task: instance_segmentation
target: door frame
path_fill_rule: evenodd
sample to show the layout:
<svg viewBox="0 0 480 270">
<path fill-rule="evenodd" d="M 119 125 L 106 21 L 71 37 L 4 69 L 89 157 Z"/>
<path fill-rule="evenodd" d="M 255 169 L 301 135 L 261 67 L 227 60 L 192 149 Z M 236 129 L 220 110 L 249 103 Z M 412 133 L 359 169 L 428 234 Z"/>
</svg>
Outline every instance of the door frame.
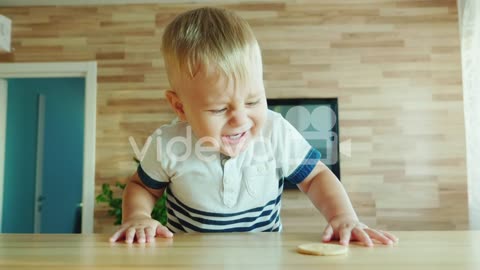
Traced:
<svg viewBox="0 0 480 270">
<path fill-rule="evenodd" d="M 96 117 L 97 78 L 97 65 L 96 61 L 88 61 L 86 62 L 47 62 L 25 63 L 6 63 L 0 64 L 0 160 L 4 161 L 6 137 L 7 89 L 6 79 L 19 78 L 49 78 L 82 77 L 85 79 L 85 102 L 84 143 L 83 172 L 82 195 L 82 216 L 81 233 L 93 233 L 94 217 L 95 168 Z M 4 162 L 0 162 L 0 232 L 2 232 L 3 203 L 4 171 Z"/>
</svg>

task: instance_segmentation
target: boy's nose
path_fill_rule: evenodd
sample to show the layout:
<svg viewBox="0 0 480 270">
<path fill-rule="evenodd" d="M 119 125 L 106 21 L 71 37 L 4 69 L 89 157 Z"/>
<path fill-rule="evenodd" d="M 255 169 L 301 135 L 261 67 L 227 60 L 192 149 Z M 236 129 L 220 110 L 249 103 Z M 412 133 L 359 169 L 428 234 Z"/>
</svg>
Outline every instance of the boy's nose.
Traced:
<svg viewBox="0 0 480 270">
<path fill-rule="evenodd" d="M 243 109 L 238 109 L 234 111 L 233 111 L 230 118 L 229 122 L 230 126 L 234 127 L 238 127 L 244 125 L 248 122 L 248 117 L 246 111 Z"/>
</svg>

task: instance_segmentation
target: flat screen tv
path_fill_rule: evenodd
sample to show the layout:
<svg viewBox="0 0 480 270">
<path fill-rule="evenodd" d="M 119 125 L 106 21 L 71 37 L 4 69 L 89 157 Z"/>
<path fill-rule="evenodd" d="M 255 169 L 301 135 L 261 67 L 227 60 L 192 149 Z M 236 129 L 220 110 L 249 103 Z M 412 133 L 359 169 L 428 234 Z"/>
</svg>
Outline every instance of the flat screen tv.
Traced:
<svg viewBox="0 0 480 270">
<path fill-rule="evenodd" d="M 340 180 L 340 166 L 339 143 L 338 104 L 338 98 L 291 98 L 289 99 L 267 99 L 269 109 L 279 113 L 296 128 L 309 143 L 322 154 L 321 161 L 330 168 L 330 169 Z M 297 188 L 295 185 L 285 180 L 285 188 L 290 189 Z"/>
</svg>

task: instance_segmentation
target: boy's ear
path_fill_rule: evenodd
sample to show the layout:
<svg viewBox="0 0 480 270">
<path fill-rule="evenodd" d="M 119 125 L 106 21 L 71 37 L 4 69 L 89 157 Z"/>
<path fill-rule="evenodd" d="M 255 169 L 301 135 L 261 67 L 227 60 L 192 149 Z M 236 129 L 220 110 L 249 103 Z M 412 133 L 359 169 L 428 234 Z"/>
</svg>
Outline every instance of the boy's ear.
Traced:
<svg viewBox="0 0 480 270">
<path fill-rule="evenodd" d="M 167 90 L 165 94 L 166 98 L 169 103 L 171 107 L 177 115 L 179 117 L 180 121 L 186 121 L 185 113 L 183 108 L 183 104 L 178 96 L 175 92 L 171 90 Z"/>
</svg>

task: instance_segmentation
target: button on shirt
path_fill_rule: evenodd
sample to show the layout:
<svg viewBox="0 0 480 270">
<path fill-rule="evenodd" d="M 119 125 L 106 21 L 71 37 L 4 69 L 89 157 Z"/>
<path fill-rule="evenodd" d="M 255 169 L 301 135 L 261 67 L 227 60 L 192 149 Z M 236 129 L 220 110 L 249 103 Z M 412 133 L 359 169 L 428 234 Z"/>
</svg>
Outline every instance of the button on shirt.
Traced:
<svg viewBox="0 0 480 270">
<path fill-rule="evenodd" d="M 280 217 L 281 197 L 284 179 L 296 184 L 302 182 L 320 160 L 320 153 L 309 145 L 307 141 L 279 113 L 268 111 L 266 123 L 258 137 L 253 140 L 242 153 L 235 157 L 229 157 L 217 152 L 199 151 L 196 145 L 197 139 L 193 134 L 189 125 L 182 121 L 160 127 L 151 137 L 151 141 L 137 171 L 140 178 L 145 185 L 153 189 L 166 189 L 167 195 L 168 228 L 174 232 L 233 232 L 256 231 L 280 231 L 282 227 Z"/>
</svg>

